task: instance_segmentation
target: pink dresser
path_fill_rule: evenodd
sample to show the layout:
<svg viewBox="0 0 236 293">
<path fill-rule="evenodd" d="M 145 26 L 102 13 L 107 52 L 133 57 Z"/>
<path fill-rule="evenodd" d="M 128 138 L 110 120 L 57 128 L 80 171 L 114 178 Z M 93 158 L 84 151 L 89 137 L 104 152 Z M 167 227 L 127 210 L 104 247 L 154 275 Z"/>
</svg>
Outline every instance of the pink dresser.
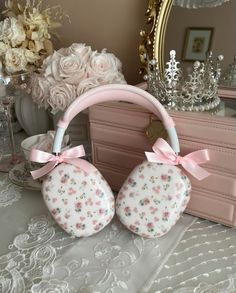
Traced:
<svg viewBox="0 0 236 293">
<path fill-rule="evenodd" d="M 200 113 L 178 112 L 171 111 L 170 113 L 175 122 L 180 141 L 181 149 L 181 154 L 184 155 L 194 150 L 208 148 L 210 151 L 211 161 L 203 165 L 212 175 L 202 181 L 198 181 L 189 175 L 193 187 L 190 201 L 187 208 L 187 212 L 191 214 L 231 226 L 236 226 L 236 106 L 235 100 L 227 100 L 222 108 L 217 115 L 204 114 Z M 153 115 L 141 107 L 132 104 L 121 102 L 112 102 L 91 107 L 89 115 L 93 157 L 93 162 L 107 180 L 114 190 L 118 190 L 127 176 L 134 166 L 141 162 L 144 158 L 144 150 L 151 150 L 151 145 L 146 137 L 145 132 L 150 120 Z"/>
</svg>

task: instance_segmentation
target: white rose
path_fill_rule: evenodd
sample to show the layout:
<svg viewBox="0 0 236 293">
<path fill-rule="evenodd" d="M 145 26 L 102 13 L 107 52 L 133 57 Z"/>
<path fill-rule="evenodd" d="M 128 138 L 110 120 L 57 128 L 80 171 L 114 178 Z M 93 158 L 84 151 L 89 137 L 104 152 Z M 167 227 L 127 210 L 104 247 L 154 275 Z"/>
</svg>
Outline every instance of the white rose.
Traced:
<svg viewBox="0 0 236 293">
<path fill-rule="evenodd" d="M 47 293 L 51 292 L 64 293 L 69 293 L 68 283 L 67 282 L 55 279 L 50 279 L 52 280 L 41 281 L 37 284 L 34 284 L 31 289 L 31 292 L 34 293 Z"/>
<path fill-rule="evenodd" d="M 67 50 L 67 54 L 70 55 L 72 54 L 75 55 L 79 56 L 84 62 L 87 62 L 90 57 L 92 53 L 92 50 L 90 46 L 86 46 L 85 44 L 77 43 L 73 43 Z"/>
<path fill-rule="evenodd" d="M 102 51 L 102 53 L 93 52 L 87 66 L 88 77 L 97 77 L 99 80 L 100 84 L 112 83 L 115 79 L 115 77 L 120 70 L 121 66 L 120 62 L 113 54 L 109 54 L 104 51 Z"/>
<path fill-rule="evenodd" d="M 0 56 L 5 54 L 6 52 L 10 47 L 9 45 L 4 43 L 5 42 L 0 42 Z"/>
<path fill-rule="evenodd" d="M 2 41 L 7 44 L 10 43 L 9 34 L 10 36 L 11 28 L 11 23 L 10 18 L 5 18 L 4 20 L 0 22 L 0 41 Z"/>
<path fill-rule="evenodd" d="M 20 48 L 11 48 L 9 49 L 8 49 L 5 55 L 5 66 L 8 73 L 14 73 L 18 71 L 25 71 L 27 67 L 27 60 L 25 56 L 25 50 Z"/>
<path fill-rule="evenodd" d="M 65 110 L 69 105 L 76 97 L 76 87 L 72 85 L 61 82 L 57 82 L 57 83 L 50 87 L 49 92 L 50 96 L 48 100 L 49 105 L 51 106 L 52 110 L 51 112 L 54 114 L 58 112 L 60 110 Z"/>
<path fill-rule="evenodd" d="M 75 56 L 71 55 L 72 56 L 67 56 L 61 57 L 58 61 L 57 66 L 59 67 L 54 67 L 53 70 L 53 75 L 56 80 L 64 79 L 64 82 L 72 84 L 77 84 L 82 80 L 85 78 L 86 73 L 85 68 L 85 64 L 81 59 L 79 56 Z"/>
<path fill-rule="evenodd" d="M 11 28 L 10 32 L 9 37 L 11 41 L 12 46 L 15 47 L 23 43 L 26 38 L 25 31 L 23 25 L 20 21 L 13 17 L 10 18 L 11 24 Z"/>
<path fill-rule="evenodd" d="M 37 103 L 39 106 L 45 108 L 46 110 L 49 106 L 47 99 L 49 98 L 49 90 L 51 85 L 52 87 L 53 81 L 49 79 L 51 78 L 45 78 L 36 74 L 32 77 L 31 82 L 31 93 L 33 101 Z"/>
<path fill-rule="evenodd" d="M 104 48 L 101 52 L 103 54 L 107 54 L 105 55 L 109 56 L 109 58 L 113 59 L 113 61 L 116 65 L 116 67 L 118 71 L 122 71 L 122 64 L 120 60 L 112 53 L 107 53 L 107 49 Z"/>
<path fill-rule="evenodd" d="M 11 44 L 12 47 L 16 47 L 24 42 L 26 37 L 25 32 L 23 25 L 20 21 L 13 17 L 11 17 L 4 19 L 5 20 L 0 23 L 0 40 L 7 44 Z"/>
<path fill-rule="evenodd" d="M 42 68 L 45 72 L 44 75 L 47 76 L 53 75 L 53 70 L 52 68 L 56 66 L 57 68 L 57 61 L 63 56 L 57 51 L 56 50 L 53 54 L 44 59 L 43 63 Z"/>
</svg>

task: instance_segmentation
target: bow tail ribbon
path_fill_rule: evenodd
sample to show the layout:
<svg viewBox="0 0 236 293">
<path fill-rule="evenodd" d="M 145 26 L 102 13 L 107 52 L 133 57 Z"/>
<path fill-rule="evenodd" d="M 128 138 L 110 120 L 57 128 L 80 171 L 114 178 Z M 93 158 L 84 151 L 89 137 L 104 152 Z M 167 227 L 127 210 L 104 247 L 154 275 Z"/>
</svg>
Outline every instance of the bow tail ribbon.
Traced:
<svg viewBox="0 0 236 293">
<path fill-rule="evenodd" d="M 187 160 L 183 160 L 182 164 L 181 164 L 185 170 L 189 173 L 194 177 L 200 181 L 209 176 L 211 174 L 203 168 L 199 166 L 196 162 Z"/>
<path fill-rule="evenodd" d="M 82 157 L 85 156 L 85 152 L 83 146 L 78 146 L 67 150 L 63 152 L 58 156 L 45 152 L 35 149 L 32 150 L 30 154 L 30 160 L 36 162 L 41 163 L 45 163 L 47 164 L 37 170 L 31 171 L 31 176 L 32 174 L 33 179 L 37 179 L 47 174 L 55 168 L 58 164 L 63 162 L 66 163 L 73 165 L 80 168 L 87 173 L 91 173 L 91 172 L 96 170 L 96 169 L 93 165 L 86 161 L 78 158 L 78 157 Z"/>
<path fill-rule="evenodd" d="M 37 179 L 45 175 L 50 172 L 50 171 L 54 169 L 54 167 L 58 164 L 55 162 L 48 162 L 46 165 L 37 170 L 32 171 L 30 172 L 33 178 L 33 179 Z"/>
<path fill-rule="evenodd" d="M 167 164 L 172 165 L 182 165 L 184 169 L 197 179 L 202 180 L 211 174 L 198 165 L 206 162 L 210 160 L 208 150 L 206 149 L 195 151 L 183 157 L 177 155 L 168 143 L 163 139 L 159 138 L 155 143 L 152 148 L 154 152 L 145 152 L 147 158 L 149 162 L 154 162 Z"/>
</svg>

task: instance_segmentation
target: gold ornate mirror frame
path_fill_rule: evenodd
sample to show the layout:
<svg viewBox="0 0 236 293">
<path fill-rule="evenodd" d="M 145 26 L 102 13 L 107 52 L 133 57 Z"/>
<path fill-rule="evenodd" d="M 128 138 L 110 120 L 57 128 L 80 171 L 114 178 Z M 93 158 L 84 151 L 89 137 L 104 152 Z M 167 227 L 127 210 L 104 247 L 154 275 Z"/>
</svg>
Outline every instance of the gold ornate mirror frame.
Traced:
<svg viewBox="0 0 236 293">
<path fill-rule="evenodd" d="M 164 68 L 164 45 L 166 28 L 169 15 L 172 5 L 172 0 L 148 0 L 148 7 L 145 15 L 147 16 L 147 23 L 151 25 L 150 33 L 146 33 L 144 30 L 140 31 L 140 36 L 142 37 L 142 41 L 139 47 L 139 53 L 141 62 L 143 66 L 141 69 L 141 73 L 145 72 L 147 65 L 147 55 L 150 60 L 154 58 L 158 61 L 160 71 L 163 72 Z"/>
</svg>

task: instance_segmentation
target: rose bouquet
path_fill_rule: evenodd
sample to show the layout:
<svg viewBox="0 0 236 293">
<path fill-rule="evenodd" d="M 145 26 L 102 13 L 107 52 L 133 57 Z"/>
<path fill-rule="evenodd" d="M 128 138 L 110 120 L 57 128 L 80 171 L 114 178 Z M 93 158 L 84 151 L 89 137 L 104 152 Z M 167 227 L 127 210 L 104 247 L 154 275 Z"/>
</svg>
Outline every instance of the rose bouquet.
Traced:
<svg viewBox="0 0 236 293">
<path fill-rule="evenodd" d="M 45 109 L 50 109 L 52 114 L 56 114 L 60 110 L 65 110 L 73 100 L 80 95 L 90 89 L 100 85 L 115 83 L 126 83 L 121 70 L 122 68 L 120 60 L 113 54 L 108 52 L 104 49 L 100 52 L 92 51 L 91 47 L 84 44 L 74 43 L 70 47 L 61 49 L 55 52 L 44 60 L 40 74 L 34 74 L 31 81 L 30 88 L 33 101 Z"/>
<path fill-rule="evenodd" d="M 25 5 L 22 6 L 17 0 L 6 0 L 6 10 L 2 12 L 6 19 L 0 22 L 0 64 L 5 75 L 10 75 L 24 71 L 33 70 L 39 68 L 42 64 L 43 59 L 53 53 L 53 46 L 51 40 L 51 31 L 60 25 L 56 20 L 57 18 L 61 18 L 62 14 L 59 7 L 48 8 L 42 9 L 42 2 L 35 0 L 25 0 Z"/>
</svg>

